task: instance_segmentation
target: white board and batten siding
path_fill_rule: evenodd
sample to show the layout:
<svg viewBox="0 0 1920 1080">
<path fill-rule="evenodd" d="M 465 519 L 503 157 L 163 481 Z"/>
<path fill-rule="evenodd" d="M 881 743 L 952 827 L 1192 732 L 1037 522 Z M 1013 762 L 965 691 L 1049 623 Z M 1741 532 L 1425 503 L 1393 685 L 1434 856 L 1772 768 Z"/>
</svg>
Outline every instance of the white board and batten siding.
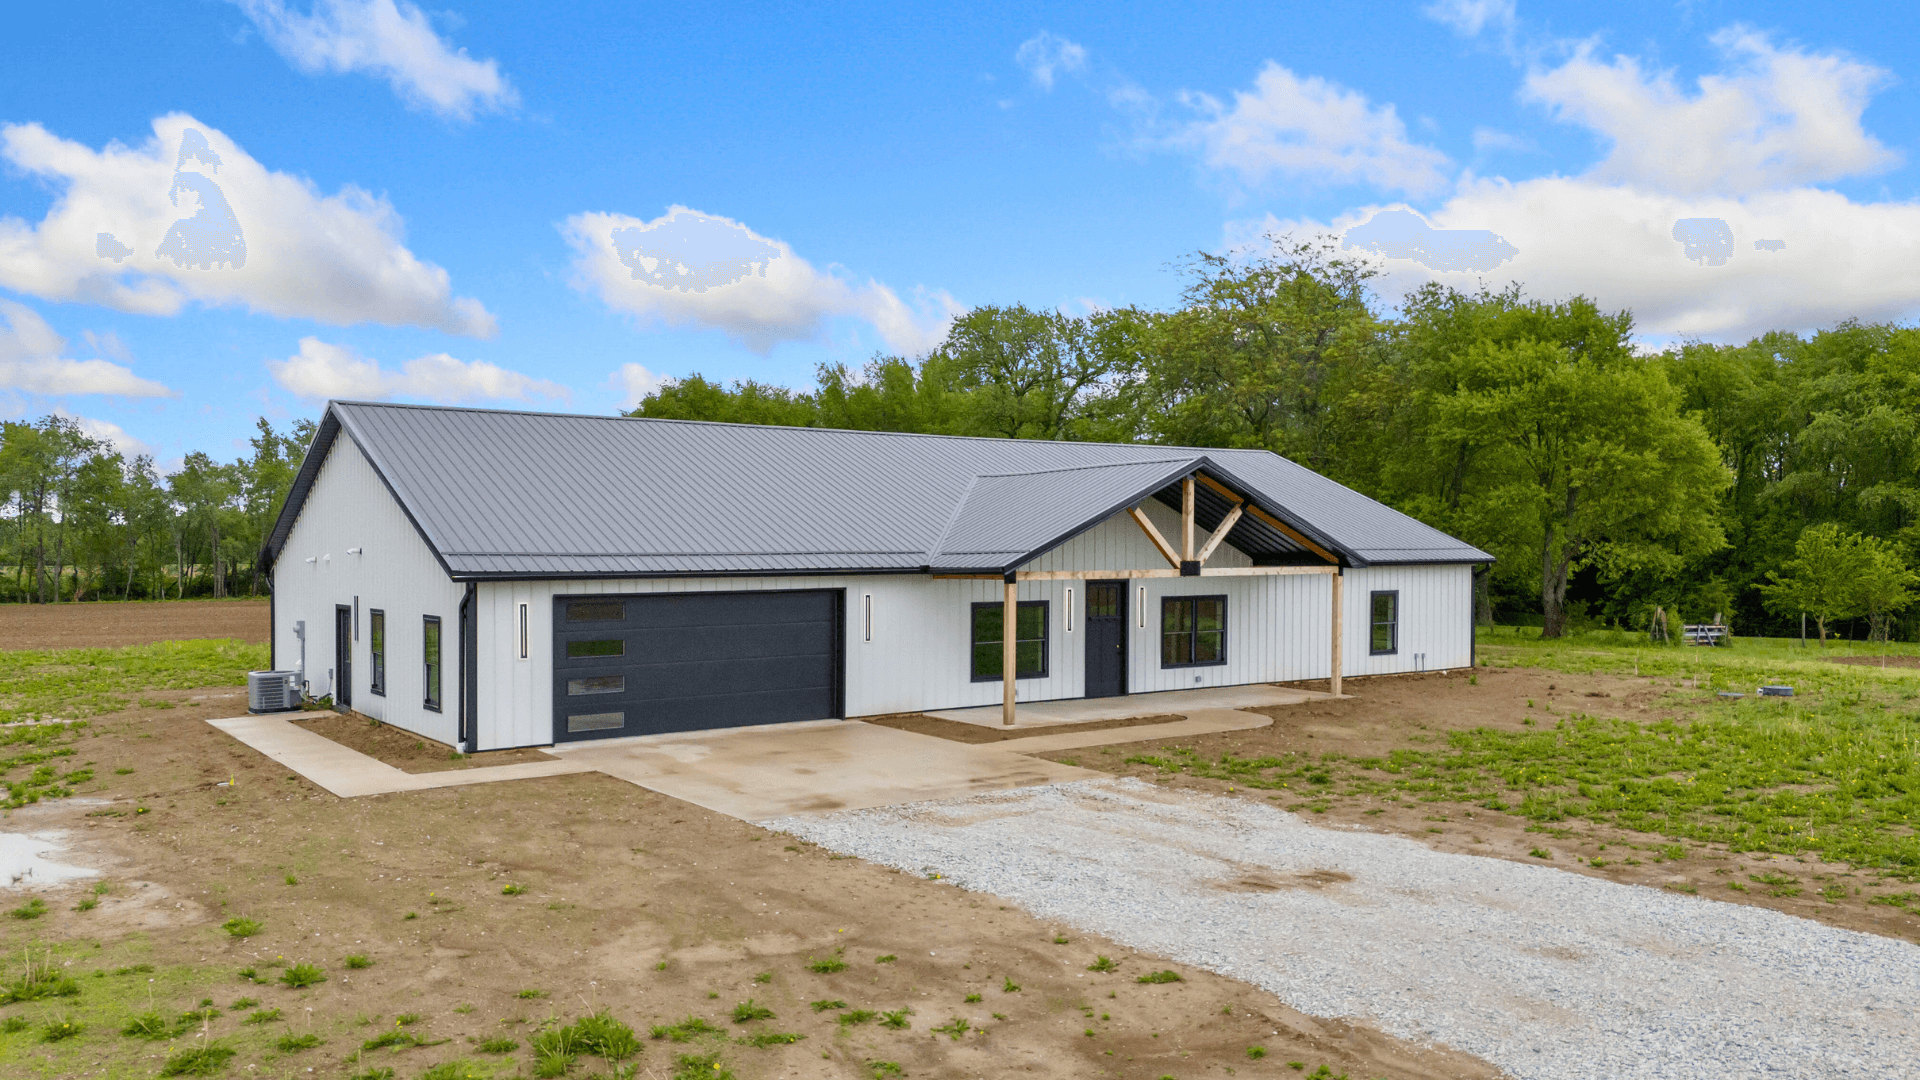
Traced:
<svg viewBox="0 0 1920 1080">
<path fill-rule="evenodd" d="M 442 742 L 455 743 L 458 729 L 459 607 L 465 587 L 451 580 L 358 447 L 344 434 L 334 441 L 273 569 L 275 666 L 293 670 L 301 660 L 301 645 L 293 633 L 296 620 L 306 621 L 305 676 L 311 695 L 318 697 L 334 692 L 335 605 L 357 605 L 357 632 L 352 643 L 352 708 L 359 713 Z M 441 618 L 442 706 L 438 713 L 425 706 L 424 617 L 429 614 Z M 372 693 L 370 612 L 384 611 L 386 630 L 386 694 Z"/>
<path fill-rule="evenodd" d="M 1343 676 L 1360 676 L 1462 668 L 1471 665 L 1473 645 L 1471 618 L 1471 566 L 1463 564 L 1381 566 L 1346 570 L 1343 599 Z M 1374 655 L 1371 651 L 1371 597 L 1375 591 L 1398 591 L 1398 649 L 1392 654 Z"/>
</svg>

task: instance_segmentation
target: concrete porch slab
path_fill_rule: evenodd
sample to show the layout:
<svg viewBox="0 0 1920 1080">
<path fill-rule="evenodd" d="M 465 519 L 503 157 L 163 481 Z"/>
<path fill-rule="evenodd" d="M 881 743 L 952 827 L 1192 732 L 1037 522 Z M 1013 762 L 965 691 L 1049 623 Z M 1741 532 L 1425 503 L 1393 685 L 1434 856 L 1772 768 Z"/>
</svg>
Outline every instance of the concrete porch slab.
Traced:
<svg viewBox="0 0 1920 1080">
<path fill-rule="evenodd" d="M 1251 730 L 1272 725 L 1273 719 L 1261 714 L 1229 709 L 1190 709 L 1185 710 L 1185 719 L 1168 723 L 1024 737 L 986 745 L 1020 754 L 1038 754 L 1131 742 L 1181 738 L 1241 730 Z"/>
<path fill-rule="evenodd" d="M 892 805 L 982 792 L 1100 777 L 1102 773 L 1007 752 L 1007 744 L 972 745 L 851 721 L 838 720 L 639 737 L 559 746 L 549 752 L 632 783 L 748 822 L 783 816 Z"/>
<path fill-rule="evenodd" d="M 1062 725 L 1174 713 L 1184 714 L 1201 709 L 1225 710 L 1297 704 L 1312 700 L 1333 698 L 1329 693 L 1258 684 L 1241 686 L 1135 694 L 1117 697 L 1072 699 L 1016 704 L 1014 728 Z M 934 711 L 925 714 L 937 718 L 992 727 L 1003 727 L 1001 706 Z"/>
</svg>

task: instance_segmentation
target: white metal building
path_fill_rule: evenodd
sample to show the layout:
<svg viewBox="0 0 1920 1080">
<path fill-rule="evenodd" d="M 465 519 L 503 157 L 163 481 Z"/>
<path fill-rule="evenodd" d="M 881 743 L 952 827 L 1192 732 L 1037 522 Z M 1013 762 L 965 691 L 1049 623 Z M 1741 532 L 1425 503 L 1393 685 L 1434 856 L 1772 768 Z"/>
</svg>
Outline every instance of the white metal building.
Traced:
<svg viewBox="0 0 1920 1080">
<path fill-rule="evenodd" d="M 270 539 L 275 667 L 300 669 L 309 695 L 470 751 L 672 731 L 1139 692 L 1453 668 L 1472 663 L 1471 570 L 1491 556 L 1277 456 L 1259 451 L 982 439 L 338 402 L 330 404 Z"/>
</svg>

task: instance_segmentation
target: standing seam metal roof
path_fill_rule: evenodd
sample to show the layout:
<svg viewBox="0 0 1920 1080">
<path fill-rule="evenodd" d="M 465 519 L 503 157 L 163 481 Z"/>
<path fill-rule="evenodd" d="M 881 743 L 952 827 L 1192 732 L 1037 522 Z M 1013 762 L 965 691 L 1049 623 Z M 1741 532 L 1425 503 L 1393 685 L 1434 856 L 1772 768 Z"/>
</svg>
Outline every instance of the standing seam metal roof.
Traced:
<svg viewBox="0 0 1920 1080">
<path fill-rule="evenodd" d="M 1177 500 L 1178 480 L 1195 471 L 1208 473 L 1351 564 L 1491 562 L 1491 555 L 1266 451 L 956 437 L 332 401 L 267 546 L 276 557 L 334 440 L 342 429 L 365 454 L 452 577 L 571 577 L 891 571 L 998 572 L 1012 568 L 1146 497 Z M 1295 556 L 1301 547 L 1248 515 L 1229 540 L 1253 555 Z M 1209 495 L 1200 512 L 1203 528 L 1217 523 L 1226 503 Z"/>
</svg>

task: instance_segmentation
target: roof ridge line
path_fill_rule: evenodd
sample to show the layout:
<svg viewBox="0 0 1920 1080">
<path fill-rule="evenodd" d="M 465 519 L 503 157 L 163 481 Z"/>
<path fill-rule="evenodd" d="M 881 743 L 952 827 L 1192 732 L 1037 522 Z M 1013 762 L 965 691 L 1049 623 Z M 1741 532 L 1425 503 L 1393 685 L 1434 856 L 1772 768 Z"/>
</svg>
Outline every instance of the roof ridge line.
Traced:
<svg viewBox="0 0 1920 1080">
<path fill-rule="evenodd" d="M 943 545 L 950 534 L 962 511 L 967 505 L 981 478 L 980 474 L 976 473 L 970 476 L 966 486 L 957 498 L 932 546 L 923 554 L 927 565 L 931 565 L 935 557 L 944 551 Z"/>
<path fill-rule="evenodd" d="M 1044 475 L 1102 469 L 1197 461 L 1206 460 L 1205 455 L 1141 459 L 1098 463 L 1014 472 L 982 474 L 975 474 L 975 479 L 1003 478 Z M 1123 445 L 1119 444 L 1088 444 L 1093 445 Z"/>
</svg>

